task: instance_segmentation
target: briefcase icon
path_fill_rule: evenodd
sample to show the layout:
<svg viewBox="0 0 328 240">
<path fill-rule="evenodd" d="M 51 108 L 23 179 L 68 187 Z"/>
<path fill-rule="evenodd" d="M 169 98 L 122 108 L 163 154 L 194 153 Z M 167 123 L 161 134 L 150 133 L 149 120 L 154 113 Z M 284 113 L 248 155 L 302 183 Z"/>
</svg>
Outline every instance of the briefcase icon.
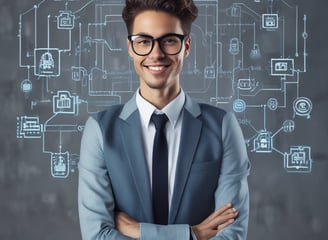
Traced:
<svg viewBox="0 0 328 240">
<path fill-rule="evenodd" d="M 56 114 L 73 114 L 77 115 L 78 113 L 77 102 L 78 104 L 78 97 L 76 96 L 72 96 L 69 91 L 63 90 L 62 91 L 58 91 L 57 93 L 58 94 L 53 96 L 53 113 Z"/>
<path fill-rule="evenodd" d="M 60 29 L 73 29 L 74 27 L 74 23 L 75 17 L 72 13 L 71 11 L 61 11 L 59 16 L 57 18 L 57 28 Z"/>
</svg>

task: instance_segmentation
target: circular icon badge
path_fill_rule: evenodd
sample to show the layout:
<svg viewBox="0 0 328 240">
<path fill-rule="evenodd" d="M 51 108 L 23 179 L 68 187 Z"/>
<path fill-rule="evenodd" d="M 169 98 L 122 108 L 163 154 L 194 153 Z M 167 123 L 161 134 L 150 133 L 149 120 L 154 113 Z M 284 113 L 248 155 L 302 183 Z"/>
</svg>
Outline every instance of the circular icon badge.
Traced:
<svg viewBox="0 0 328 240">
<path fill-rule="evenodd" d="M 235 101 L 234 99 L 233 106 L 233 110 L 238 113 L 243 112 L 245 111 L 246 107 L 246 102 L 244 100 L 240 99 L 236 99 Z"/>
<path fill-rule="evenodd" d="M 285 122 L 284 120 L 283 127 L 283 131 L 287 133 L 289 132 L 289 133 L 294 131 L 295 127 L 295 122 L 292 120 L 286 120 Z"/>
<path fill-rule="evenodd" d="M 311 100 L 305 97 L 299 97 L 297 98 L 296 98 L 293 104 L 294 113 L 299 116 L 301 116 L 305 117 L 310 118 L 310 114 L 312 110 L 312 104 Z"/>
</svg>

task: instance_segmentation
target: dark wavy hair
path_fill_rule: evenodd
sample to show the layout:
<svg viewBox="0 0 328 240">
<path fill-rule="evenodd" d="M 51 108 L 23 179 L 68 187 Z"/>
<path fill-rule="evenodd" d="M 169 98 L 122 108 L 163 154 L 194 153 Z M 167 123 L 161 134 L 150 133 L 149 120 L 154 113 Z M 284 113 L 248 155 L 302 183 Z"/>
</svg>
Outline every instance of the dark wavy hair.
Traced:
<svg viewBox="0 0 328 240">
<path fill-rule="evenodd" d="M 186 35 L 190 34 L 192 22 L 195 20 L 198 14 L 198 9 L 192 0 L 127 0 L 122 12 L 122 16 L 127 28 L 128 33 L 131 34 L 134 21 L 135 17 L 140 13 L 146 10 L 162 11 L 177 17 L 181 22 L 183 31 Z"/>
</svg>

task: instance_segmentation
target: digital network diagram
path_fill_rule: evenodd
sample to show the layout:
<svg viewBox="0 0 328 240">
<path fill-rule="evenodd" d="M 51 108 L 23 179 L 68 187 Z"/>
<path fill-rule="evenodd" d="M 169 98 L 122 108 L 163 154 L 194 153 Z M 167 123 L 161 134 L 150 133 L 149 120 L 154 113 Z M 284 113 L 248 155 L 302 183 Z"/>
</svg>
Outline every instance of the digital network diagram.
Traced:
<svg viewBox="0 0 328 240">
<path fill-rule="evenodd" d="M 192 51 L 186 60 L 181 76 L 181 82 L 185 91 L 195 99 L 235 112 L 244 133 L 246 146 L 250 152 L 261 154 L 278 154 L 282 160 L 282 166 L 287 172 L 308 173 L 312 171 L 311 146 L 293 144 L 284 149 L 278 148 L 275 139 L 284 134 L 291 134 L 297 127 L 297 120 L 302 119 L 310 120 L 313 105 L 310 99 L 301 94 L 302 76 L 307 70 L 307 16 L 299 13 L 299 6 L 290 3 L 286 0 L 246 0 L 242 1 L 220 0 L 195 0 L 199 10 L 199 16 L 191 29 Z M 71 173 L 76 171 L 79 158 L 79 147 L 73 146 L 73 142 L 79 142 L 88 115 L 104 109 L 114 104 L 123 103 L 132 96 L 138 86 L 138 78 L 135 74 L 132 61 L 127 53 L 126 40 L 127 35 L 121 13 L 125 1 L 113 0 L 45 0 L 35 4 L 19 15 L 19 66 L 26 76 L 20 80 L 20 88 L 27 106 L 23 113 L 17 117 L 17 137 L 28 140 L 40 139 L 42 152 L 49 155 L 51 175 L 56 178 L 67 178 Z M 277 125 L 277 121 L 281 121 L 279 129 L 272 129 Z M 276 118 L 277 114 L 287 119 Z"/>
</svg>

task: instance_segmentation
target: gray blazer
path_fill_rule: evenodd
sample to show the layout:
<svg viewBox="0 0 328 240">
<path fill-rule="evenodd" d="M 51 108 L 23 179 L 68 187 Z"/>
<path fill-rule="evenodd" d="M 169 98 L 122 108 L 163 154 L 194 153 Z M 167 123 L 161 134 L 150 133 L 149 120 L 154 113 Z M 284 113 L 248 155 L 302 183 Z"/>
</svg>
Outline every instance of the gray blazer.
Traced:
<svg viewBox="0 0 328 240">
<path fill-rule="evenodd" d="M 169 218 L 169 225 L 165 226 L 152 224 L 153 220 L 150 183 L 144 153 L 139 114 L 134 97 L 124 105 L 114 106 L 89 118 L 86 124 L 82 139 L 79 167 L 79 213 L 82 238 L 86 240 L 97 239 L 131 239 L 116 231 L 114 217 L 115 211 L 122 211 L 141 223 L 141 239 L 174 240 L 180 240 L 189 239 L 189 226 L 197 224 L 202 221 L 216 209 L 230 202 L 239 211 L 239 215 L 234 223 L 212 239 L 246 239 L 249 213 L 249 197 L 247 179 L 249 174 L 250 166 L 242 133 L 238 123 L 234 115 L 209 105 L 196 103 L 187 96 L 184 107 L 180 147 L 177 165 L 174 189 Z"/>
</svg>

